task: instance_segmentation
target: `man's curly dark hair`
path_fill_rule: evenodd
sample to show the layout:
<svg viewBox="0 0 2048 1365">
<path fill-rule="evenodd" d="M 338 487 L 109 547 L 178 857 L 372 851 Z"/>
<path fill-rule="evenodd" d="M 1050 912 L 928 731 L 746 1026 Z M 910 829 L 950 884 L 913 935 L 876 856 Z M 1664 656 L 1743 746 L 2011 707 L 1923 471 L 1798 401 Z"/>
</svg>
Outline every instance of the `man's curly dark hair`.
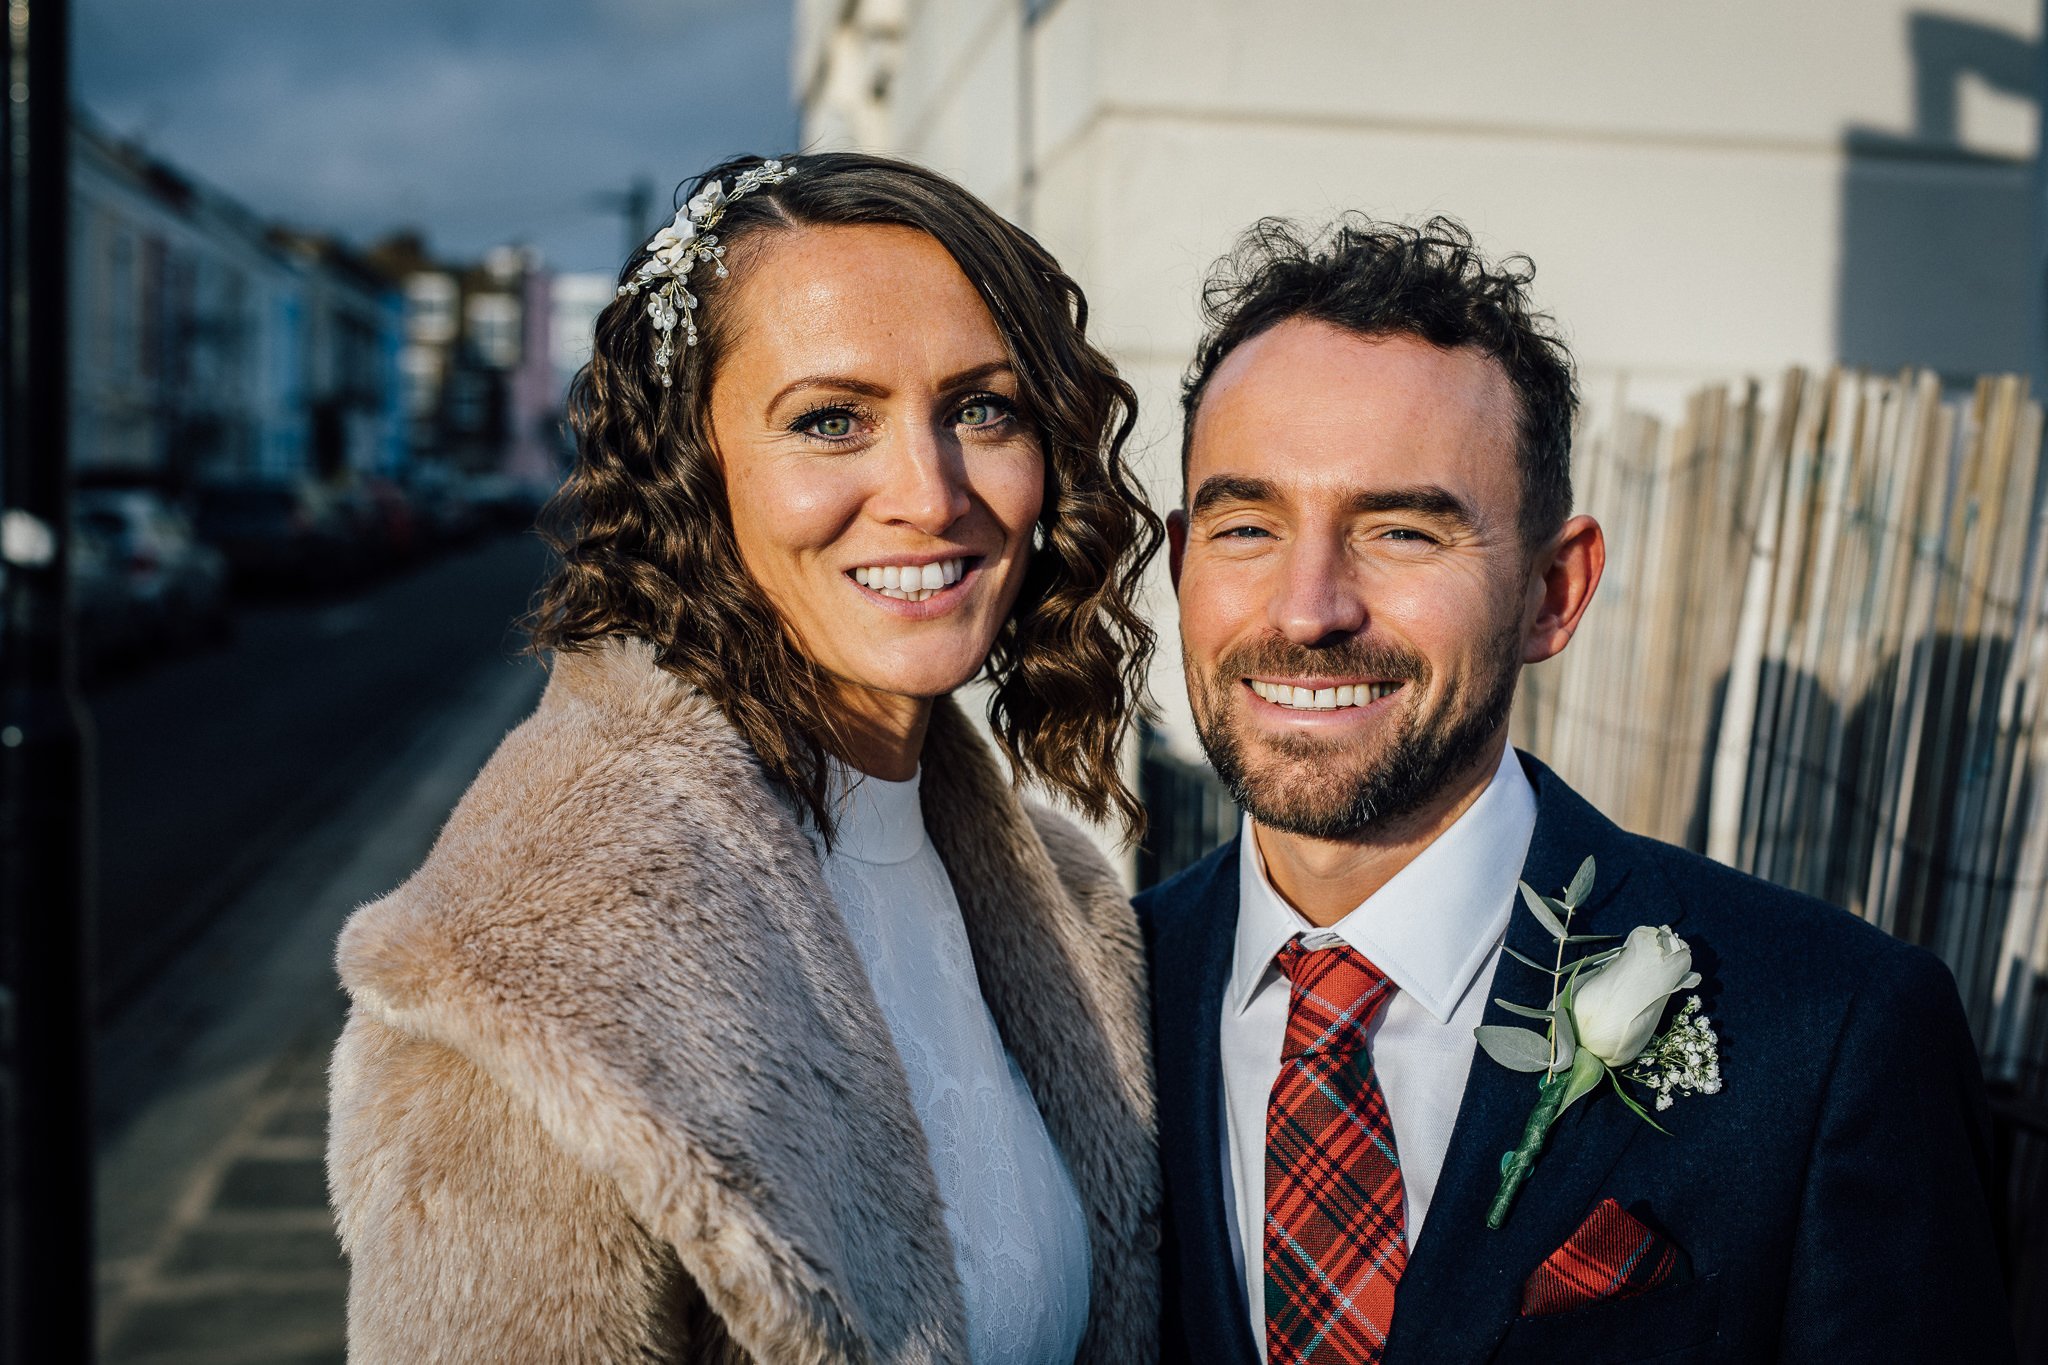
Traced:
<svg viewBox="0 0 2048 1365">
<path fill-rule="evenodd" d="M 1522 500 L 1519 522 L 1524 543 L 1533 547 L 1561 527 L 1571 512 L 1570 445 L 1578 398 L 1573 362 L 1550 317 L 1533 309 L 1528 295 L 1535 268 L 1527 256 L 1513 255 L 1489 264 L 1462 223 L 1438 215 L 1415 227 L 1350 212 L 1316 235 L 1288 220 L 1267 217 L 1252 225 L 1211 271 L 1201 294 L 1205 332 L 1183 382 L 1183 500 L 1194 421 L 1204 391 L 1217 368 L 1236 348 L 1280 323 L 1297 318 L 1317 320 L 1365 337 L 1412 336 L 1442 348 L 1476 347 L 1501 365 L 1517 397 Z"/>
</svg>

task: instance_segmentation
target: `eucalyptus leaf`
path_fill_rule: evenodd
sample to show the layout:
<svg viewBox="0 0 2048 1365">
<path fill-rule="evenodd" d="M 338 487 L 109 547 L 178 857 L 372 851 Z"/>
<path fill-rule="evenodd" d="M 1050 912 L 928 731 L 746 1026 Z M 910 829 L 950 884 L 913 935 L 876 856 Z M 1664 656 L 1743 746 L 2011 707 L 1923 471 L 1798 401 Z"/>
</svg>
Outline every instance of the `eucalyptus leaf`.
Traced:
<svg viewBox="0 0 2048 1365">
<path fill-rule="evenodd" d="M 1501 998 L 1496 997 L 1494 1002 L 1511 1013 L 1524 1017 L 1549 1022 L 1553 1017 L 1552 1011 L 1523 1005 Z"/>
<path fill-rule="evenodd" d="M 1568 937 L 1567 929 L 1547 903 L 1545 899 L 1525 882 L 1519 882 L 1518 886 L 1524 902 L 1538 921 L 1553 938 L 1562 941 Z"/>
<path fill-rule="evenodd" d="M 1522 954 L 1510 946 L 1503 944 L 1502 948 L 1505 953 L 1524 964 L 1554 978 L 1557 974 L 1552 967 L 1539 963 Z"/>
<path fill-rule="evenodd" d="M 1555 1015 L 1555 1055 L 1548 1069 L 1554 1074 L 1570 1069 L 1578 1051 L 1575 1028 L 1570 1010 L 1562 1010 Z"/>
<path fill-rule="evenodd" d="M 1566 938 L 1566 943 L 1578 943 L 1617 939 L 1625 936 L 1617 934 L 1576 934 Z"/>
<path fill-rule="evenodd" d="M 1538 1073 L 1548 1071 L 1550 1061 L 1550 1044 L 1548 1039 L 1533 1030 L 1506 1026 L 1482 1025 L 1474 1030 L 1479 1043 L 1495 1062 L 1518 1072 Z"/>
<path fill-rule="evenodd" d="M 1595 860 L 1590 854 L 1582 863 L 1573 878 L 1564 898 L 1572 907 L 1576 908 L 1584 903 L 1592 888 L 1595 877 Z"/>
</svg>

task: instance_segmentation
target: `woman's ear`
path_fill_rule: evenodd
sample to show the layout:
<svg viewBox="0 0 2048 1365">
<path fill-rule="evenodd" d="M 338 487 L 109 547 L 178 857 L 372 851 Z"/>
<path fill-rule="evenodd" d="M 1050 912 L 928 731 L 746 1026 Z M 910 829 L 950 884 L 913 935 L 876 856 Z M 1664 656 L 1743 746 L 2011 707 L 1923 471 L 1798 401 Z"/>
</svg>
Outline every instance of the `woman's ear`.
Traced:
<svg viewBox="0 0 2048 1365">
<path fill-rule="evenodd" d="M 1604 535 L 1598 523 L 1588 515 L 1573 516 L 1551 542 L 1533 560 L 1528 581 L 1528 611 L 1522 656 L 1523 664 L 1539 663 L 1560 653 L 1571 640 L 1603 574 L 1605 558 Z"/>
</svg>

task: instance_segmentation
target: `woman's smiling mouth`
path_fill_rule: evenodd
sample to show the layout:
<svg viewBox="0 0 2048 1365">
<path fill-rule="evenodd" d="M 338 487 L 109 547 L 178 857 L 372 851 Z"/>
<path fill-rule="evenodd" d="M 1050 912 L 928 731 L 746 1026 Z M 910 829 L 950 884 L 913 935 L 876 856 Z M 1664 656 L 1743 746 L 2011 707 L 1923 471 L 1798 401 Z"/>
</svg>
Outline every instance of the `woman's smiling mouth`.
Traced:
<svg viewBox="0 0 2048 1365">
<path fill-rule="evenodd" d="M 861 566 L 846 572 L 861 588 L 898 601 L 923 602 L 961 581 L 978 557 L 955 557 L 919 563 Z"/>
</svg>

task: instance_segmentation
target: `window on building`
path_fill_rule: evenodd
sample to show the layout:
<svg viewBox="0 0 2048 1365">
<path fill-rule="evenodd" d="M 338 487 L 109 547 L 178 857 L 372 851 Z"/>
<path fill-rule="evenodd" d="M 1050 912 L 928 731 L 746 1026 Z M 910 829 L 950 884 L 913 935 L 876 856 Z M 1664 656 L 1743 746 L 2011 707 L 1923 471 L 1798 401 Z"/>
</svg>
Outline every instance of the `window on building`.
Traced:
<svg viewBox="0 0 2048 1365">
<path fill-rule="evenodd" d="M 457 306 L 458 292 L 455 280 L 446 274 L 424 272 L 409 276 L 405 286 L 408 337 L 411 341 L 427 345 L 447 345 L 457 336 Z"/>
<path fill-rule="evenodd" d="M 510 369 L 519 364 L 521 353 L 520 323 L 521 313 L 519 301 L 509 294 L 476 293 L 468 299 L 466 309 L 469 338 L 479 359 L 493 368 Z"/>
<path fill-rule="evenodd" d="M 437 407 L 442 374 L 441 353 L 433 347 L 411 343 L 402 348 L 398 357 L 398 366 L 402 381 L 405 410 L 410 417 L 419 418 L 432 414 Z"/>
</svg>

